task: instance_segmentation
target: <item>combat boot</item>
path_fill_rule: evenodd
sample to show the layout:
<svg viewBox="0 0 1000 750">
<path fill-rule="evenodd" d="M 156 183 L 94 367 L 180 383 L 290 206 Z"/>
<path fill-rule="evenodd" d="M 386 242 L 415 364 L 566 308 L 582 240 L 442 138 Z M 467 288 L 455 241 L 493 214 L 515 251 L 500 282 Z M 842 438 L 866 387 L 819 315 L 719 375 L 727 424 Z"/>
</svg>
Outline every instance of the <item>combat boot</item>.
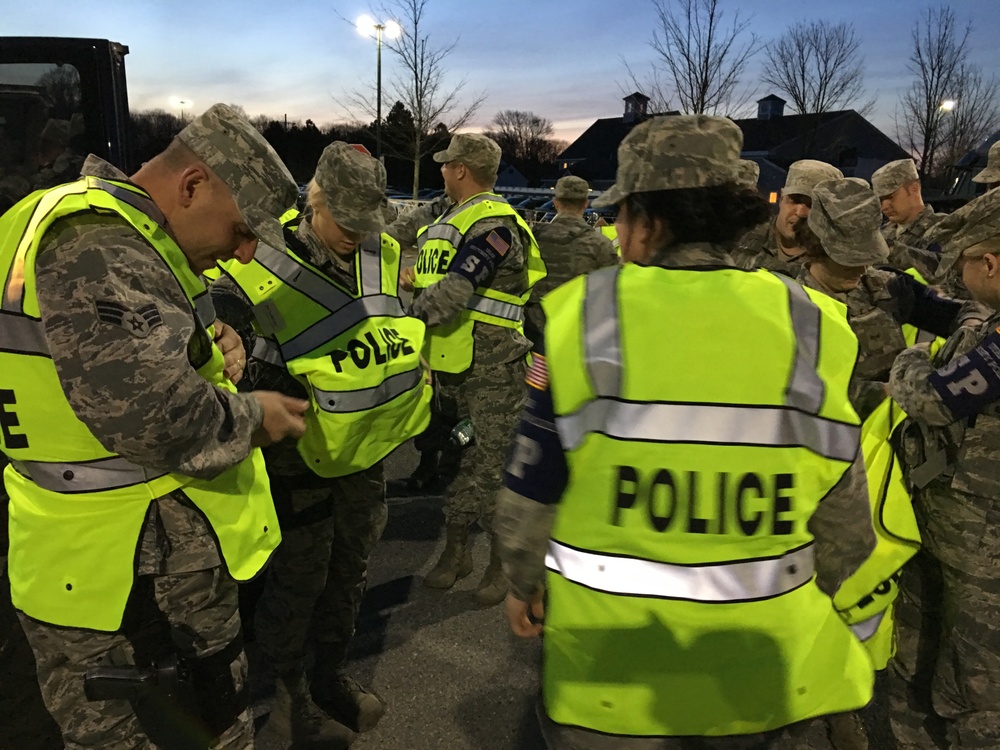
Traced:
<svg viewBox="0 0 1000 750">
<path fill-rule="evenodd" d="M 291 742 L 292 750 L 345 750 L 356 737 L 355 733 L 326 714 L 313 702 L 304 673 L 300 671 L 277 677 L 273 707 L 265 729 L 266 733 Z"/>
<path fill-rule="evenodd" d="M 447 524 L 446 529 L 446 545 L 435 567 L 424 579 L 425 586 L 433 588 L 446 589 L 452 587 L 458 579 L 465 577 L 471 573 L 473 567 L 471 550 L 468 544 L 469 528 L 464 524 Z"/>
<path fill-rule="evenodd" d="M 475 594 L 476 602 L 483 606 L 491 606 L 502 602 L 507 595 L 509 583 L 502 567 L 499 543 L 495 534 L 491 533 L 490 560 L 482 579 L 478 585 Z"/>
<path fill-rule="evenodd" d="M 356 732 L 367 732 L 374 728 L 385 713 L 384 703 L 376 694 L 364 688 L 355 680 L 340 672 L 335 672 L 328 677 L 320 677 L 318 670 L 312 684 L 312 693 L 315 703 L 330 716 Z"/>
</svg>

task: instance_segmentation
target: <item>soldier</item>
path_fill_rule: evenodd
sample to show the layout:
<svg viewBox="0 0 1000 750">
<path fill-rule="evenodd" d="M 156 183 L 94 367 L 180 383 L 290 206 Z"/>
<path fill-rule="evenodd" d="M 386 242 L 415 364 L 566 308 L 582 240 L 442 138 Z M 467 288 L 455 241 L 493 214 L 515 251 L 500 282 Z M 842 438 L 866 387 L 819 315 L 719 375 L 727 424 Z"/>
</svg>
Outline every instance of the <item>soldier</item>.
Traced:
<svg viewBox="0 0 1000 750">
<path fill-rule="evenodd" d="M 829 295 L 847 306 L 848 321 L 859 340 L 859 353 L 851 384 L 851 401 L 863 422 L 885 398 L 889 372 L 895 357 L 907 347 L 902 326 L 915 325 L 935 335 L 948 337 L 966 319 L 980 321 L 981 307 L 974 303 L 963 304 L 939 296 L 907 274 L 871 267 L 885 262 L 889 250 L 879 230 L 881 218 L 877 199 L 872 191 L 851 179 L 819 182 L 813 189 L 813 207 L 806 220 L 796 226 L 796 240 L 805 251 L 798 279 L 800 283 Z"/>
<path fill-rule="evenodd" d="M 582 217 L 589 204 L 590 185 L 580 177 L 566 176 L 559 179 L 555 187 L 555 199 L 556 216 L 549 224 L 534 225 L 533 232 L 546 267 L 547 276 L 537 284 L 525 309 L 530 338 L 535 341 L 545 325 L 539 301 L 547 293 L 563 283 L 577 276 L 602 267 L 615 264 L 619 261 L 613 245 L 609 239 L 589 225 Z"/>
<path fill-rule="evenodd" d="M 861 646 L 835 612 L 828 595 L 866 558 L 874 545 L 857 424 L 846 390 L 857 345 L 838 303 L 783 276 L 735 269 L 724 245 L 768 214 L 763 199 L 735 183 L 742 133 L 729 119 L 700 116 L 652 118 L 633 129 L 619 147 L 617 181 L 600 201 L 616 202 L 624 264 L 575 279 L 547 296 L 544 344 L 527 377 L 531 395 L 508 464 L 495 522 L 511 587 L 506 609 L 513 632 L 526 637 L 544 633 L 541 720 L 549 747 L 625 749 L 830 748 L 825 725 L 812 717 L 857 709 L 871 698 L 872 668 Z"/>
<path fill-rule="evenodd" d="M 282 250 L 261 248 L 251 265 L 224 264 L 225 274 L 211 289 L 220 315 L 240 332 L 252 354 L 247 378 L 252 384 L 311 401 L 306 434 L 296 445 L 287 441 L 264 452 L 284 539 L 269 568 L 255 619 L 256 641 L 278 680 L 271 725 L 278 736 L 291 735 L 294 743 L 346 748 L 356 732 L 372 730 L 385 711 L 380 699 L 343 672 L 365 587 L 368 559 L 385 526 L 387 515 L 382 458 L 425 428 L 429 420 L 431 391 L 420 366 L 424 324 L 403 315 L 397 287 L 400 261 L 399 243 L 380 233 L 386 223 L 385 170 L 377 160 L 346 143 L 337 141 L 324 148 L 309 186 L 306 216 L 286 219 Z M 315 642 L 315 666 L 310 690 L 305 671 L 311 636 Z"/>
<path fill-rule="evenodd" d="M 890 375 L 890 393 L 909 415 L 901 446 L 904 469 L 914 493 L 914 507 L 925 547 L 903 571 L 897 618 L 898 651 L 893 664 L 893 726 L 900 750 L 934 747 L 967 748 L 1000 748 L 1000 593 L 996 571 L 1000 553 L 1000 525 L 995 504 L 1000 488 L 996 457 L 1000 444 L 1000 360 L 1000 219 L 1000 191 L 990 191 L 941 221 L 953 223 L 953 233 L 942 246 L 941 271 L 955 267 L 976 299 L 992 308 L 993 313 L 979 328 L 961 328 L 931 357 L 925 345 L 912 348 L 899 355 Z"/>
<path fill-rule="evenodd" d="M 789 168 L 778 206 L 778 212 L 775 218 L 752 229 L 736 241 L 732 255 L 738 266 L 747 269 L 764 268 L 793 276 L 797 275 L 802 248 L 797 246 L 793 227 L 810 212 L 812 187 L 821 180 L 843 178 L 840 170 L 824 162 L 808 159 L 794 162 Z"/>
<path fill-rule="evenodd" d="M 908 158 L 891 162 L 876 170 L 872 176 L 872 186 L 881 203 L 881 209 L 887 220 L 882 232 L 889 246 L 889 264 L 903 270 L 914 268 L 928 281 L 935 277 L 939 255 L 928 250 L 928 243 L 924 235 L 945 215 L 935 213 L 932 207 L 924 204 L 920 180 L 914 161 Z"/>
<path fill-rule="evenodd" d="M 504 456 L 525 399 L 525 358 L 531 344 L 523 335 L 523 308 L 536 282 L 546 275 L 532 231 L 502 197 L 492 192 L 502 152 L 493 139 L 477 134 L 455 134 L 446 150 L 435 153 L 452 206 L 417 233 L 419 253 L 414 284 L 417 292 L 408 312 L 428 325 L 425 356 L 436 376 L 436 389 L 455 404 L 458 415 L 468 415 L 476 440 L 462 452 L 459 472 L 447 490 L 445 501 L 446 542 L 441 556 L 424 581 L 428 587 L 446 589 L 473 570 L 468 528 L 477 520 L 488 532 L 491 528 L 495 495 L 500 486 Z M 500 603 L 508 591 L 492 533 L 490 562 L 474 594 L 480 605 Z M 409 217 L 409 228 L 422 217 Z M 393 231 L 406 235 L 399 223 Z"/>
<path fill-rule="evenodd" d="M 990 189 L 997 187 L 1000 183 L 1000 139 L 992 144 L 988 152 L 987 163 L 983 169 L 970 179 L 974 182 L 984 184 Z"/>
<path fill-rule="evenodd" d="M 0 325 L 0 393 L 4 400 L 2 449 L 12 461 L 4 474 L 11 505 L 9 570 L 13 603 L 35 655 L 42 696 L 68 747 L 144 748 L 162 746 L 246 748 L 253 742 L 235 581 L 258 575 L 281 538 L 258 446 L 303 433 L 306 402 L 271 392 L 235 393 L 244 362 L 237 336 L 217 320 L 200 274 L 221 259 L 251 260 L 258 242 L 281 240 L 277 216 L 295 201 L 295 182 L 274 151 L 246 120 L 225 105 L 215 105 L 185 127 L 167 149 L 130 177 L 91 155 L 79 181 L 28 196 L 0 219 L 0 277 L 7 279 Z M 96 668 L 113 668 L 118 678 L 110 680 Z"/>
<path fill-rule="evenodd" d="M 940 336 L 949 336 L 964 318 L 980 318 L 980 306 L 942 298 L 907 274 L 870 267 L 885 260 L 889 250 L 879 230 L 881 215 L 877 198 L 868 187 L 850 178 L 820 182 L 813 189 L 813 206 L 807 219 L 795 227 L 799 243 L 805 249 L 803 264 L 798 280 L 805 286 L 821 291 L 846 305 L 848 322 L 858 339 L 859 350 L 850 385 L 851 402 L 864 422 L 886 401 L 887 382 L 894 359 L 907 347 L 904 326 L 913 324 Z M 881 474 L 869 474 L 869 482 L 879 490 L 873 496 L 873 521 L 879 531 L 879 550 L 836 596 L 835 603 L 867 649 L 878 672 L 876 700 L 862 713 L 873 739 L 889 733 L 885 717 L 885 670 L 893 651 L 893 604 L 899 590 L 894 581 L 900 569 L 919 547 L 919 535 L 904 532 L 915 527 L 909 494 L 889 495 L 890 485 Z M 837 748 L 867 747 L 864 731 L 853 714 L 831 721 L 831 729 L 841 741 Z M 872 420 L 891 419 L 892 410 L 881 408 Z M 877 422 L 864 425 L 870 435 L 880 426 Z M 889 433 L 894 425 L 890 422 L 885 428 Z M 868 470 L 883 471 L 874 464 Z"/>
</svg>

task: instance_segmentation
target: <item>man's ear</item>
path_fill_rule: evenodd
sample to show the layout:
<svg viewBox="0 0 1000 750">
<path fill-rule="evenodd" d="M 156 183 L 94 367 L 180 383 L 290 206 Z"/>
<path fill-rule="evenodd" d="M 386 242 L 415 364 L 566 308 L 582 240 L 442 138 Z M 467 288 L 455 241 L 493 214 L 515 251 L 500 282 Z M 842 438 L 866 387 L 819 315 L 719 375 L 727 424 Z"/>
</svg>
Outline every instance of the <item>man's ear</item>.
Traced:
<svg viewBox="0 0 1000 750">
<path fill-rule="evenodd" d="M 997 254 L 991 253 L 985 253 L 984 258 L 986 265 L 988 277 L 993 278 L 1000 270 L 1000 258 Z"/>
<path fill-rule="evenodd" d="M 192 165 L 185 168 L 178 178 L 177 186 L 178 190 L 178 202 L 182 207 L 187 208 L 191 205 L 194 199 L 196 191 L 207 189 L 210 179 L 206 169 L 203 165 Z"/>
</svg>

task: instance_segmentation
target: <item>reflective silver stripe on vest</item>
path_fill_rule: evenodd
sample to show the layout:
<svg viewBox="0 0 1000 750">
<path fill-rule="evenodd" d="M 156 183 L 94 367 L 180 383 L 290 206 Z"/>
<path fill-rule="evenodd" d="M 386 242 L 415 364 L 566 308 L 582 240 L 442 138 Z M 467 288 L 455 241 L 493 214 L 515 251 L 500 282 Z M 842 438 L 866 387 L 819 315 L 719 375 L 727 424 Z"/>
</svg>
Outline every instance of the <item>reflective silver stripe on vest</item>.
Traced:
<svg viewBox="0 0 1000 750">
<path fill-rule="evenodd" d="M 864 642 L 873 637 L 877 632 L 886 614 L 886 610 L 882 610 L 866 620 L 850 625 L 850 628 L 859 641 Z"/>
<path fill-rule="evenodd" d="M 418 251 L 423 248 L 424 243 L 431 239 L 440 239 L 450 242 L 455 248 L 461 243 L 463 236 L 461 232 L 447 223 L 451 219 L 467 209 L 486 201 L 502 204 L 507 204 L 507 200 L 500 195 L 489 193 L 485 193 L 474 197 L 463 203 L 452 207 L 428 226 L 427 230 L 420 234 L 417 240 Z"/>
<path fill-rule="evenodd" d="M 643 442 L 790 447 L 802 446 L 830 459 L 852 461 L 857 454 L 861 427 L 832 421 L 785 407 L 764 407 L 703 404 L 625 402 L 601 397 L 587 403 L 574 414 L 556 418 L 557 429 L 567 452 L 579 448 L 587 434 L 596 433 L 618 439 Z"/>
<path fill-rule="evenodd" d="M 715 564 L 681 565 L 582 551 L 550 540 L 546 563 L 548 569 L 575 583 L 606 593 L 712 603 L 744 602 L 777 597 L 799 588 L 811 579 L 814 571 L 814 552 L 812 544 L 776 558 Z"/>
<path fill-rule="evenodd" d="M 375 234 L 369 236 L 361 245 L 356 255 L 361 281 L 361 295 L 376 295 L 382 293 L 381 264 L 381 235 Z"/>
<path fill-rule="evenodd" d="M 585 362 L 596 396 L 615 397 L 621 395 L 622 371 L 622 356 L 618 314 L 617 289 L 620 265 L 589 274 L 586 279 L 586 290 L 583 311 Z"/>
<path fill-rule="evenodd" d="M 523 308 L 521 306 L 488 298 L 480 295 L 473 295 L 467 305 L 467 309 L 511 321 L 516 322 L 523 322 L 524 318 Z"/>
<path fill-rule="evenodd" d="M 0 350 L 33 355 L 50 356 L 41 322 L 17 313 L 0 312 Z"/>
<path fill-rule="evenodd" d="M 370 410 L 387 403 L 417 386 L 421 382 L 423 375 L 419 369 L 396 374 L 388 378 L 380 384 L 371 388 L 347 392 L 327 391 L 313 387 L 313 394 L 317 404 L 325 411 L 332 413 L 350 413 Z"/>
<path fill-rule="evenodd" d="M 145 195 L 114 184 L 101 178 L 90 176 L 88 178 L 89 184 L 110 194 L 117 200 L 128 205 L 147 216 L 161 228 L 166 225 L 166 220 L 162 212 L 149 196 Z M 144 227 L 148 230 L 152 227 Z"/>
<path fill-rule="evenodd" d="M 119 456 L 82 463 L 64 463 L 12 460 L 11 464 L 17 472 L 26 477 L 45 490 L 61 493 L 96 492 L 136 485 L 164 476 L 166 472 L 153 472 L 136 465 Z"/>
<path fill-rule="evenodd" d="M 277 342 L 259 335 L 254 344 L 253 350 L 251 354 L 252 358 L 274 365 L 281 367 L 285 367 L 285 362 L 282 357 Z"/>
<path fill-rule="evenodd" d="M 448 242 L 455 247 L 459 246 L 463 237 L 462 231 L 449 224 L 443 223 L 430 225 L 427 230 L 422 236 L 423 241 L 433 240 L 443 240 Z"/>
<path fill-rule="evenodd" d="M 802 287 L 795 281 L 781 274 L 773 274 L 784 283 L 789 292 L 789 304 L 791 320 L 796 341 L 793 368 L 785 396 L 788 405 L 816 415 L 820 412 L 825 397 L 825 386 L 817 371 L 819 359 L 820 329 L 821 312 Z"/>
<path fill-rule="evenodd" d="M 346 306 L 318 321 L 297 336 L 281 345 L 281 352 L 286 362 L 306 354 L 345 333 L 367 318 L 378 316 L 398 318 L 405 317 L 399 298 L 388 295 L 376 295 L 354 299 L 350 306 Z"/>
<path fill-rule="evenodd" d="M 298 291 L 333 313 L 358 299 L 298 262 L 286 253 L 266 245 L 259 244 L 255 253 L 255 260 L 289 286 Z"/>
</svg>

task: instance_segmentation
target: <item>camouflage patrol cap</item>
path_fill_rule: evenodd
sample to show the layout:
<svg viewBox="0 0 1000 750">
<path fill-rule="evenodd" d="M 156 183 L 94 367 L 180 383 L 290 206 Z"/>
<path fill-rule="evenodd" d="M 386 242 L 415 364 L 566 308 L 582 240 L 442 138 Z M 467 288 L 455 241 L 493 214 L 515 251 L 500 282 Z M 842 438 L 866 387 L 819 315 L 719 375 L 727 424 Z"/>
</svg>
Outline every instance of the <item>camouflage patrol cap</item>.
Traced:
<svg viewBox="0 0 1000 750">
<path fill-rule="evenodd" d="M 884 165 L 874 172 L 872 176 L 872 183 L 873 189 L 877 196 L 881 198 L 891 195 L 903 186 L 919 180 L 919 176 L 914 161 L 910 159 L 901 159 Z"/>
<path fill-rule="evenodd" d="M 485 135 L 474 133 L 461 133 L 453 136 L 447 149 L 435 153 L 433 157 L 435 162 L 444 163 L 455 161 L 460 162 L 471 168 L 479 169 L 492 174 L 496 174 L 499 168 L 501 153 L 500 146 L 493 140 Z"/>
<path fill-rule="evenodd" d="M 830 179 L 816 184 L 812 189 L 812 206 L 806 220 L 809 227 L 821 242 L 824 250 L 833 261 L 845 266 L 862 266 L 886 261 L 889 251 L 887 244 L 879 230 L 882 217 L 878 199 L 867 186 L 863 186 L 853 179 Z"/>
<path fill-rule="evenodd" d="M 941 250 L 941 257 L 936 275 L 937 279 L 943 279 L 966 250 L 990 239 L 1000 239 L 1000 190 L 992 190 L 976 198 L 943 219 L 930 229 L 924 236 L 931 244 Z M 1000 241 L 995 249 L 1000 255 Z"/>
<path fill-rule="evenodd" d="M 868 181 L 862 178 L 858 177 L 848 177 L 844 178 L 859 185 L 867 189 L 872 189 Z"/>
<path fill-rule="evenodd" d="M 618 165 L 615 184 L 594 202 L 594 207 L 617 204 L 633 193 L 716 186 L 736 182 L 739 156 L 743 141 L 742 132 L 734 122 L 726 118 L 704 115 L 654 117 L 639 124 L 627 135 L 618 147 Z"/>
<path fill-rule="evenodd" d="M 971 178 L 973 182 L 980 183 L 989 183 L 1000 182 L 1000 139 L 989 148 L 986 167 Z"/>
<path fill-rule="evenodd" d="M 563 177 L 558 180 L 555 186 L 555 198 L 563 200 L 580 201 L 587 199 L 590 192 L 590 186 L 584 179 L 576 176 L 569 175 Z"/>
<path fill-rule="evenodd" d="M 387 223 L 387 212 L 388 202 L 385 195 L 386 173 L 382 164 L 371 156 L 361 152 L 346 142 L 336 141 L 327 146 L 322 153 L 315 171 L 314 180 L 323 192 L 326 205 L 335 222 L 350 231 L 365 234 L 381 232 Z"/>
<path fill-rule="evenodd" d="M 782 193 L 786 195 L 804 195 L 811 198 L 814 186 L 820 182 L 833 179 L 841 179 L 845 176 L 839 169 L 825 162 L 809 159 L 804 159 L 792 163 L 788 170 L 785 184 L 782 189 Z"/>
<path fill-rule="evenodd" d="M 760 171 L 760 167 L 758 163 L 754 161 L 745 159 L 741 159 L 738 163 L 738 168 L 737 183 L 744 186 L 751 187 L 756 187 L 759 179 Z"/>
<path fill-rule="evenodd" d="M 192 120 L 176 137 L 193 152 L 230 188 L 238 210 L 248 227 L 261 242 L 275 248 L 284 248 L 284 243 L 281 226 L 278 217 L 294 204 L 298 194 L 297 186 L 291 174 L 273 149 L 256 129 L 242 116 L 225 104 L 216 104 Z"/>
</svg>

